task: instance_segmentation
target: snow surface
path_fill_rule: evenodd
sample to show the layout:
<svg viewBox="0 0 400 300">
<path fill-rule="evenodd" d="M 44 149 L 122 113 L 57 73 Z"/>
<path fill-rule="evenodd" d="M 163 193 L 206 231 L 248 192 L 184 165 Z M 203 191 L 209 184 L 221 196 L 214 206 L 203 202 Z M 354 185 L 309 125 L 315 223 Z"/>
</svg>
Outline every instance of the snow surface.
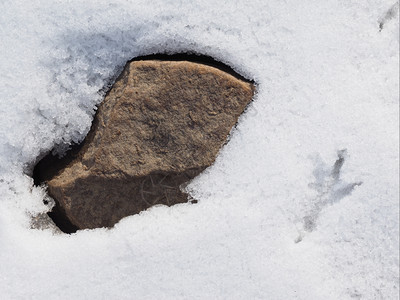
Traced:
<svg viewBox="0 0 400 300">
<path fill-rule="evenodd" d="M 2 0 L 0 7 L 0 299 L 397 299 L 399 291 L 399 28 L 398 3 L 392 0 L 260 1 L 46 1 Z M 127 60 L 136 56 L 159 53 L 191 52 L 208 55 L 225 63 L 257 84 L 257 95 L 213 165 L 191 183 L 187 190 L 200 201 L 197 205 L 181 204 L 170 208 L 159 206 L 137 215 L 125 218 L 112 229 L 86 230 L 70 235 L 30 228 L 31 216 L 48 209 L 42 202 L 46 190 L 34 186 L 30 176 L 35 163 L 56 145 L 60 154 L 72 143 L 81 141 L 89 129 L 96 106 Z"/>
</svg>

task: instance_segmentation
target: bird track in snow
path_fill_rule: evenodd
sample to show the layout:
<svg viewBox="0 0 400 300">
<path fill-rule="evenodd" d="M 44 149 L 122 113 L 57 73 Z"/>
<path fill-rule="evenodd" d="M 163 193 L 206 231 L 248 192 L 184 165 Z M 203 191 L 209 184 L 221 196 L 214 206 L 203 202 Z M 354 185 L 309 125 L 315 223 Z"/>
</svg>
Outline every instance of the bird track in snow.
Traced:
<svg viewBox="0 0 400 300">
<path fill-rule="evenodd" d="M 309 184 L 309 187 L 317 192 L 317 196 L 313 198 L 310 204 L 310 207 L 306 214 L 302 219 L 303 227 L 299 234 L 299 236 L 295 242 L 297 243 L 301 241 L 306 233 L 315 230 L 318 217 L 323 209 L 338 202 L 346 196 L 351 194 L 355 187 L 361 185 L 363 182 L 358 182 L 348 183 L 340 178 L 342 168 L 347 158 L 347 149 L 337 151 L 338 158 L 332 167 L 328 167 L 325 163 L 321 162 L 316 166 L 313 173 L 315 180 L 314 182 Z"/>
<path fill-rule="evenodd" d="M 399 1 L 397 1 L 388 9 L 382 18 L 380 18 L 379 23 L 379 31 L 382 31 L 386 23 L 391 20 L 398 16 L 399 10 Z"/>
</svg>

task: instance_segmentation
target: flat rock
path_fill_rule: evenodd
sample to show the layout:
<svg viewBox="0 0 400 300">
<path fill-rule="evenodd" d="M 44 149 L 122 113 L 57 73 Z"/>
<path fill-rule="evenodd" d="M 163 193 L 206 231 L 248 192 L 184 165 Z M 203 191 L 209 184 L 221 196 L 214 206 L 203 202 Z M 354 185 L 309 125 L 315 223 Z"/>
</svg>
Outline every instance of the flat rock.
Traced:
<svg viewBox="0 0 400 300">
<path fill-rule="evenodd" d="M 49 194 L 57 203 L 57 208 L 69 222 L 80 229 L 112 226 L 125 216 L 136 214 L 156 204 L 171 205 L 188 201 L 187 195 L 181 191 L 180 186 L 195 177 L 214 162 L 219 150 L 226 141 L 228 135 L 254 94 L 254 86 L 250 83 L 212 66 L 186 61 L 168 61 L 144 60 L 129 62 L 99 107 L 90 131 L 79 151 L 73 155 L 73 159 L 58 163 L 64 167 L 52 167 L 45 176 Z"/>
</svg>

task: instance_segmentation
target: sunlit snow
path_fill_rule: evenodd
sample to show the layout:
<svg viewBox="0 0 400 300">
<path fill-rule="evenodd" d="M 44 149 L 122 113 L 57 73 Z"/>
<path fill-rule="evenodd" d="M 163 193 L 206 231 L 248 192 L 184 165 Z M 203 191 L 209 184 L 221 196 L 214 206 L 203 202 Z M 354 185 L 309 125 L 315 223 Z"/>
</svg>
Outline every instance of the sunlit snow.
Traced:
<svg viewBox="0 0 400 300">
<path fill-rule="evenodd" d="M 343 1 L 220 1 L 43 1 L 5 0 L 0 3 L 0 299 L 397 299 L 399 290 L 399 25 L 398 3 L 393 0 Z M 52 149 L 61 154 L 73 143 L 82 141 L 90 128 L 96 106 L 128 60 L 141 55 L 184 52 L 208 55 L 226 64 L 257 84 L 257 94 L 218 156 L 216 163 L 195 179 L 187 188 L 193 198 L 200 200 L 196 205 L 182 204 L 171 207 L 160 206 L 122 220 L 112 229 L 83 230 L 71 235 L 54 233 L 50 230 L 31 229 L 31 217 L 47 211 L 45 189 L 33 186 L 32 171 L 37 161 Z"/>
</svg>

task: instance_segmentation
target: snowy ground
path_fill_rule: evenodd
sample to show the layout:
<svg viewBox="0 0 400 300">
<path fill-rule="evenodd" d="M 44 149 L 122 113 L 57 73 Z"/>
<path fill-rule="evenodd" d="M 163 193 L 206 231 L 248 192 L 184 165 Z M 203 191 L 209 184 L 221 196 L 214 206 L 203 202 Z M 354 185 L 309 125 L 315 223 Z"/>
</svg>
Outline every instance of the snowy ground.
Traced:
<svg viewBox="0 0 400 300">
<path fill-rule="evenodd" d="M 2 299 L 397 299 L 399 291 L 399 49 L 398 3 L 393 0 L 339 1 L 190 1 L 50 1 L 2 0 L 0 5 L 0 294 Z M 129 58 L 157 52 L 191 52 L 209 55 L 229 65 L 242 75 L 258 83 L 256 99 L 241 119 L 228 144 L 221 151 L 217 161 L 189 186 L 191 194 L 201 201 L 196 205 L 183 204 L 172 207 L 157 207 L 123 220 L 110 230 L 102 229 L 81 231 L 72 235 L 55 235 L 49 230 L 30 229 L 30 216 L 47 210 L 42 201 L 46 191 L 33 185 L 31 171 L 37 160 L 56 145 L 61 153 L 71 142 L 81 141 L 89 129 L 96 104 L 101 101 L 104 90 Z"/>
</svg>

